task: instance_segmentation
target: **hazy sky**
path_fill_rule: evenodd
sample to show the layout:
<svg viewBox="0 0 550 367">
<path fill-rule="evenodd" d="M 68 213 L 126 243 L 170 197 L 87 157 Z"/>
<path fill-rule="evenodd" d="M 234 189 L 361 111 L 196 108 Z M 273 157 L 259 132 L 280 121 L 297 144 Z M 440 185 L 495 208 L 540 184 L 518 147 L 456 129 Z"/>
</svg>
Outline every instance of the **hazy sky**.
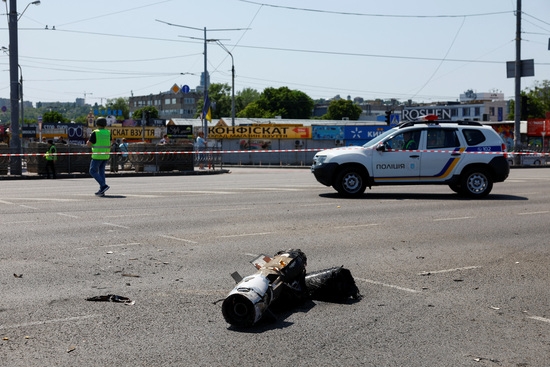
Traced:
<svg viewBox="0 0 550 367">
<path fill-rule="evenodd" d="M 360 0 L 272 0 L 268 1 L 228 0 L 42 0 L 40 6 L 30 5 L 19 20 L 19 63 L 23 72 L 25 101 L 72 101 L 85 97 L 87 103 L 105 103 L 107 99 L 168 91 L 173 84 L 196 87 L 204 70 L 204 28 L 208 29 L 207 66 L 213 83 L 231 83 L 231 59 L 226 51 L 213 40 L 220 40 L 233 55 L 236 73 L 235 89 L 253 88 L 261 92 L 264 88 L 285 86 L 305 92 L 312 98 L 354 97 L 425 101 L 457 100 L 460 94 L 469 89 L 479 92 L 501 91 L 508 99 L 513 97 L 515 80 L 506 78 L 506 61 L 515 61 L 516 0 L 388 0 L 384 1 Z M 550 0 L 523 0 L 522 59 L 535 59 L 535 77 L 522 78 L 522 89 L 533 87 L 535 82 L 550 79 Z M 9 58 L 5 52 L 0 54 L 0 97 L 9 98 Z M 0 22 L 0 46 L 9 47 L 7 16 L 10 0 L 0 4 L 5 23 Z M 19 0 L 16 8 L 20 14 L 30 2 Z"/>
</svg>

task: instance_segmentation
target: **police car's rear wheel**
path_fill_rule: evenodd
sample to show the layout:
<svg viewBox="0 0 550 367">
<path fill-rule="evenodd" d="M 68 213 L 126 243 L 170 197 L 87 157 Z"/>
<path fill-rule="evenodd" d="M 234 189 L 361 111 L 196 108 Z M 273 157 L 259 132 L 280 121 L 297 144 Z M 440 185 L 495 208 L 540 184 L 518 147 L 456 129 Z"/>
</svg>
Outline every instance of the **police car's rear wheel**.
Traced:
<svg viewBox="0 0 550 367">
<path fill-rule="evenodd" d="M 466 196 L 474 198 L 480 198 L 488 195 L 491 191 L 493 186 L 493 182 L 491 177 L 484 170 L 480 169 L 473 169 L 466 172 L 463 176 L 461 182 L 461 193 Z"/>
<path fill-rule="evenodd" d="M 348 197 L 355 197 L 359 196 L 363 194 L 366 188 L 366 182 L 365 178 L 359 170 L 352 168 L 346 168 L 339 173 L 335 182 L 333 186 L 340 195 Z"/>
</svg>

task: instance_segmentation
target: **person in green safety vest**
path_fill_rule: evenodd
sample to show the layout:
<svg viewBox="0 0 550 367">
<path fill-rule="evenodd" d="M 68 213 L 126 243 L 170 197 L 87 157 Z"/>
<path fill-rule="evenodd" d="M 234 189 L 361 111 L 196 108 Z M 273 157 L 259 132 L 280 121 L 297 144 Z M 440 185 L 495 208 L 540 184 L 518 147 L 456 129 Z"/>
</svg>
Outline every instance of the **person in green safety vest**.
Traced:
<svg viewBox="0 0 550 367">
<path fill-rule="evenodd" d="M 46 161 L 46 171 L 47 177 L 48 179 L 53 178 L 51 179 L 56 179 L 55 161 L 57 160 L 57 149 L 55 145 L 53 140 L 49 139 L 51 140 L 48 140 L 48 148 L 44 156 Z"/>
<path fill-rule="evenodd" d="M 110 150 L 111 136 L 110 131 L 106 129 L 107 121 L 105 117 L 99 117 L 96 121 L 97 129 L 93 131 L 87 143 L 92 149 L 92 153 L 89 174 L 99 183 L 99 190 L 94 194 L 97 196 L 104 196 L 106 191 L 110 188 L 106 183 L 105 172 L 105 168 L 110 156 Z"/>
</svg>

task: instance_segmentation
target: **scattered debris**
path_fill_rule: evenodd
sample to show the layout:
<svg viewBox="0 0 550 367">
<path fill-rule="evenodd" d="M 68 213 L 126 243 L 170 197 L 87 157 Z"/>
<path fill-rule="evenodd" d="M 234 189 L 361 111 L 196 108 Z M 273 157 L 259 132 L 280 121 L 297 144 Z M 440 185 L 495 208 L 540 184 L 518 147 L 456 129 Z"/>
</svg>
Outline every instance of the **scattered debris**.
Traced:
<svg viewBox="0 0 550 367">
<path fill-rule="evenodd" d="M 361 298 L 361 296 L 350 271 L 341 266 L 306 274 L 305 281 L 309 297 L 314 300 L 333 302 L 344 302 L 350 299 L 357 300 Z"/>
<path fill-rule="evenodd" d="M 222 313 L 226 321 L 233 326 L 242 327 L 250 327 L 259 321 L 265 314 L 272 315 L 267 308 L 271 305 L 297 306 L 308 299 L 343 303 L 351 300 L 360 301 L 361 296 L 350 271 L 341 266 L 306 274 L 307 256 L 299 249 L 291 249 L 284 251 L 280 251 L 272 257 L 262 255 L 252 261 L 258 272 L 243 279 L 237 272 L 230 274 L 237 284 L 223 301 L 222 306 Z"/>
<path fill-rule="evenodd" d="M 122 303 L 128 305 L 132 305 L 136 302 L 135 301 L 131 301 L 129 298 L 111 294 L 108 295 L 98 296 L 91 297 L 86 299 L 87 301 L 106 302 L 113 302 Z"/>
</svg>

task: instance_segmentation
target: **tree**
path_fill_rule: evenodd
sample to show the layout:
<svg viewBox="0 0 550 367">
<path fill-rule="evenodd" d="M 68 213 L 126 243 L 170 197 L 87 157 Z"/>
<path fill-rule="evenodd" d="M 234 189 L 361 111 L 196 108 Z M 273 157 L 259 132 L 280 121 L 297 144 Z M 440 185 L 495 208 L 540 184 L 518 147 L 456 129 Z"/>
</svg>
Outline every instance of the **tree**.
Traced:
<svg viewBox="0 0 550 367">
<path fill-rule="evenodd" d="M 323 117 L 324 119 L 335 120 L 340 120 L 346 117 L 350 120 L 358 120 L 363 110 L 360 107 L 350 100 L 339 99 L 331 101 L 328 107 L 327 113 Z"/>
<path fill-rule="evenodd" d="M 545 118 L 546 112 L 550 112 L 550 80 L 544 80 L 541 82 L 537 81 L 532 89 L 527 89 L 521 92 L 522 101 L 521 104 L 521 120 L 526 120 L 532 118 Z M 512 100 L 510 104 L 510 113 L 508 117 L 510 120 L 514 120 L 515 116 L 515 100 Z"/>
<path fill-rule="evenodd" d="M 260 94 L 257 90 L 250 88 L 246 88 L 241 91 L 236 93 L 235 102 L 235 106 L 236 111 L 240 111 L 242 110 L 251 103 L 255 102 L 260 99 Z"/>
<path fill-rule="evenodd" d="M 209 85 L 208 96 L 210 101 L 210 105 L 212 112 L 212 119 L 218 119 L 224 117 L 231 116 L 231 97 L 230 93 L 231 89 L 228 84 L 213 83 Z M 196 117 L 199 117 L 201 115 L 204 104 L 204 98 L 200 98 L 197 102 L 197 110 Z"/>
<path fill-rule="evenodd" d="M 277 89 L 273 88 L 266 88 L 261 94 L 258 100 L 247 105 L 247 107 L 239 113 L 239 117 L 243 117 L 272 118 L 276 116 L 280 116 L 286 119 L 310 119 L 314 104 L 313 100 L 303 92 L 289 89 L 288 87 L 282 87 Z"/>
<path fill-rule="evenodd" d="M 56 111 L 48 111 L 43 113 L 42 120 L 45 123 L 47 123 L 68 122 L 63 116 L 62 114 Z"/>
<path fill-rule="evenodd" d="M 106 108 L 113 110 L 120 111 L 122 111 L 122 116 L 117 115 L 117 120 L 121 120 L 128 119 L 129 117 L 129 99 L 120 97 L 119 98 L 113 99 L 108 99 L 106 104 Z"/>
<path fill-rule="evenodd" d="M 155 107 L 151 106 L 146 106 L 141 108 L 134 111 L 131 117 L 135 120 L 140 120 L 144 117 L 143 116 L 145 112 L 146 119 L 154 119 L 158 118 L 159 114 L 158 110 Z"/>
</svg>

